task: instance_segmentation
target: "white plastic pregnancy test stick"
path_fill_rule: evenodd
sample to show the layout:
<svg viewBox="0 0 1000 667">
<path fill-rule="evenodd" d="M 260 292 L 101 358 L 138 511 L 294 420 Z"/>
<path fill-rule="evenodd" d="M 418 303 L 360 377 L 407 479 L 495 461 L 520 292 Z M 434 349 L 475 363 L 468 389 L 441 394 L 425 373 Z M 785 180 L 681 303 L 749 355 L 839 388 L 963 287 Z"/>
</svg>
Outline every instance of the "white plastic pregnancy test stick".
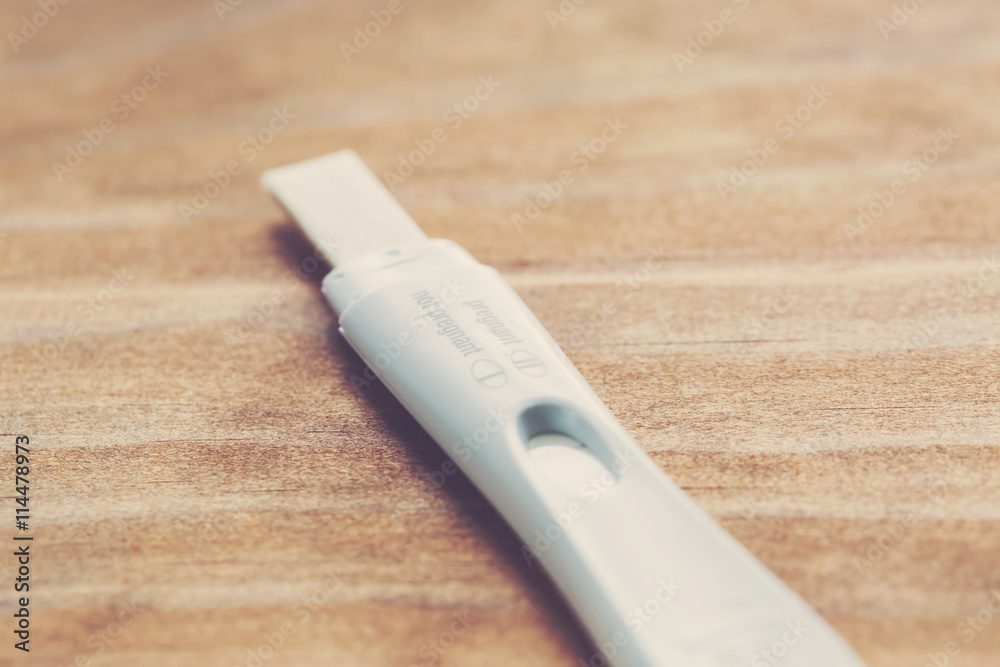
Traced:
<svg viewBox="0 0 1000 667">
<path fill-rule="evenodd" d="M 522 552 L 531 563 L 541 562 L 586 628 L 601 653 L 585 657 L 581 664 L 639 667 L 801 667 L 860 667 L 862 662 L 826 622 L 690 500 L 628 435 L 521 299 L 494 269 L 481 264 L 454 242 L 428 238 L 354 152 L 346 150 L 266 172 L 261 180 L 336 268 L 323 281 L 322 290 L 339 319 L 340 332 L 375 374 L 499 511 L 523 541 Z"/>
</svg>

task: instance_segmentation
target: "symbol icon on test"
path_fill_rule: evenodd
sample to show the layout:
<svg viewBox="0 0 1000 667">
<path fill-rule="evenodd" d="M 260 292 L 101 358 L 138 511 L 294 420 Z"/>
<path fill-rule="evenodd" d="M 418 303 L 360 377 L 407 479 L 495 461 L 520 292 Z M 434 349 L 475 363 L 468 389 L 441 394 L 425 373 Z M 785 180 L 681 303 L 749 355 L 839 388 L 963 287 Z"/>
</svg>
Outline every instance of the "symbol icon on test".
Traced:
<svg viewBox="0 0 1000 667">
<path fill-rule="evenodd" d="M 499 388 L 506 384 L 508 378 L 506 371 L 495 362 L 487 359 L 479 359 L 473 363 L 471 369 L 473 377 L 481 384 L 487 387 L 494 388 Z"/>
<path fill-rule="evenodd" d="M 547 368 L 543 361 L 533 353 L 526 350 L 519 349 L 512 352 L 510 356 L 510 360 L 516 368 L 527 375 L 534 377 L 541 377 L 547 374 Z"/>
</svg>

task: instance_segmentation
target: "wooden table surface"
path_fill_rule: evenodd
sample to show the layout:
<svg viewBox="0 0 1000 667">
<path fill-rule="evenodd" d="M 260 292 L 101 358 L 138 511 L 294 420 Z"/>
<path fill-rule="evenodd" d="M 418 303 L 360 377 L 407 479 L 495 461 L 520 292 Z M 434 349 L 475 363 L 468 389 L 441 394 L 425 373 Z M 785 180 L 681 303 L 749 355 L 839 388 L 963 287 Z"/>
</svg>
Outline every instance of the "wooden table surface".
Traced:
<svg viewBox="0 0 1000 667">
<path fill-rule="evenodd" d="M 373 167 L 430 235 L 453 239 L 504 273 L 638 442 L 704 508 L 831 622 L 873 667 L 939 664 L 992 667 L 1000 663 L 1000 617 L 987 609 L 1000 595 L 1000 263 L 1000 10 L 994 0 L 823 3 L 791 0 L 526 2 L 197 0 L 57 3 L 50 18 L 31 0 L 9 0 L 0 9 L 6 43 L 0 51 L 0 373 L 6 535 L 14 536 L 13 435 L 31 438 L 31 653 L 12 649 L 14 555 L 0 556 L 2 664 L 132 666 L 575 665 L 592 652 L 550 584 L 520 558 L 517 538 L 464 477 L 437 475 L 447 458 L 380 385 L 359 383 L 365 368 L 341 339 L 317 286 L 322 273 L 304 239 L 257 187 L 261 170 L 351 146 Z M 565 170 L 568 182 L 551 202 L 545 193 Z"/>
</svg>

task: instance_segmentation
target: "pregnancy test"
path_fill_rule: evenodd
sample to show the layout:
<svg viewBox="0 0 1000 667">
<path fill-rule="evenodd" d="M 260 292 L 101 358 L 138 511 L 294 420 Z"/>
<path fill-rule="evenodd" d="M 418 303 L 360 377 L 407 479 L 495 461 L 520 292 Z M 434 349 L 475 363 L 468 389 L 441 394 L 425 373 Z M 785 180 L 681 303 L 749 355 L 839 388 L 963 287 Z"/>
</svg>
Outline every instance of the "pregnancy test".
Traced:
<svg viewBox="0 0 1000 667">
<path fill-rule="evenodd" d="M 334 267 L 322 282 L 322 291 L 337 316 L 340 333 L 388 389 L 504 517 L 522 541 L 521 552 L 529 563 L 541 563 L 594 641 L 594 654 L 581 658 L 580 665 L 627 667 L 864 667 L 860 660 L 831 626 L 686 496 L 631 438 L 499 271 L 480 263 L 453 241 L 429 239 L 356 154 L 346 150 L 265 172 L 261 181 Z"/>
</svg>

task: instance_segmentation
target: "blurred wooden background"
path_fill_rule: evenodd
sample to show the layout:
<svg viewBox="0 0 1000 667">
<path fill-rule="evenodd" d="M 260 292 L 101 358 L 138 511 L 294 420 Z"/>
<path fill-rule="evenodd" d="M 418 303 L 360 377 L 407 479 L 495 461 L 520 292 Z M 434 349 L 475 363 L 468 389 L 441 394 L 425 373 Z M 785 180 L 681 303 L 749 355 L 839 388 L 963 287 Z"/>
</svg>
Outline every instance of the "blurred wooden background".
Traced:
<svg viewBox="0 0 1000 667">
<path fill-rule="evenodd" d="M 334 3 L 305 0 L 74 1 L 39 19 L 35 1 L 9 0 L 0 11 L 0 276 L 1 432 L 29 434 L 33 445 L 33 633 L 30 658 L 11 649 L 13 556 L 0 556 L 3 664 L 132 666 L 203 665 L 576 665 L 591 652 L 548 583 L 521 563 L 516 539 L 466 480 L 455 476 L 439 488 L 427 481 L 446 459 L 380 385 L 351 389 L 364 367 L 336 334 L 307 244 L 257 188 L 260 170 L 351 146 L 384 178 L 423 145 L 395 194 L 430 234 L 454 239 L 507 276 L 636 439 L 694 498 L 831 622 L 873 667 L 920 665 L 955 642 L 953 665 L 991 667 L 1000 662 L 1000 616 L 974 631 L 960 625 L 1000 591 L 1000 361 L 998 303 L 1000 295 L 1000 12 L 994 0 L 929 1 L 910 17 L 888 1 L 610 2 L 473 2 Z M 510 221 L 564 169 L 574 180 L 532 223 L 519 228 Z M 753 154 L 764 163 L 738 188 L 719 188 Z M 598 152 L 608 121 L 621 130 Z"/>
</svg>

